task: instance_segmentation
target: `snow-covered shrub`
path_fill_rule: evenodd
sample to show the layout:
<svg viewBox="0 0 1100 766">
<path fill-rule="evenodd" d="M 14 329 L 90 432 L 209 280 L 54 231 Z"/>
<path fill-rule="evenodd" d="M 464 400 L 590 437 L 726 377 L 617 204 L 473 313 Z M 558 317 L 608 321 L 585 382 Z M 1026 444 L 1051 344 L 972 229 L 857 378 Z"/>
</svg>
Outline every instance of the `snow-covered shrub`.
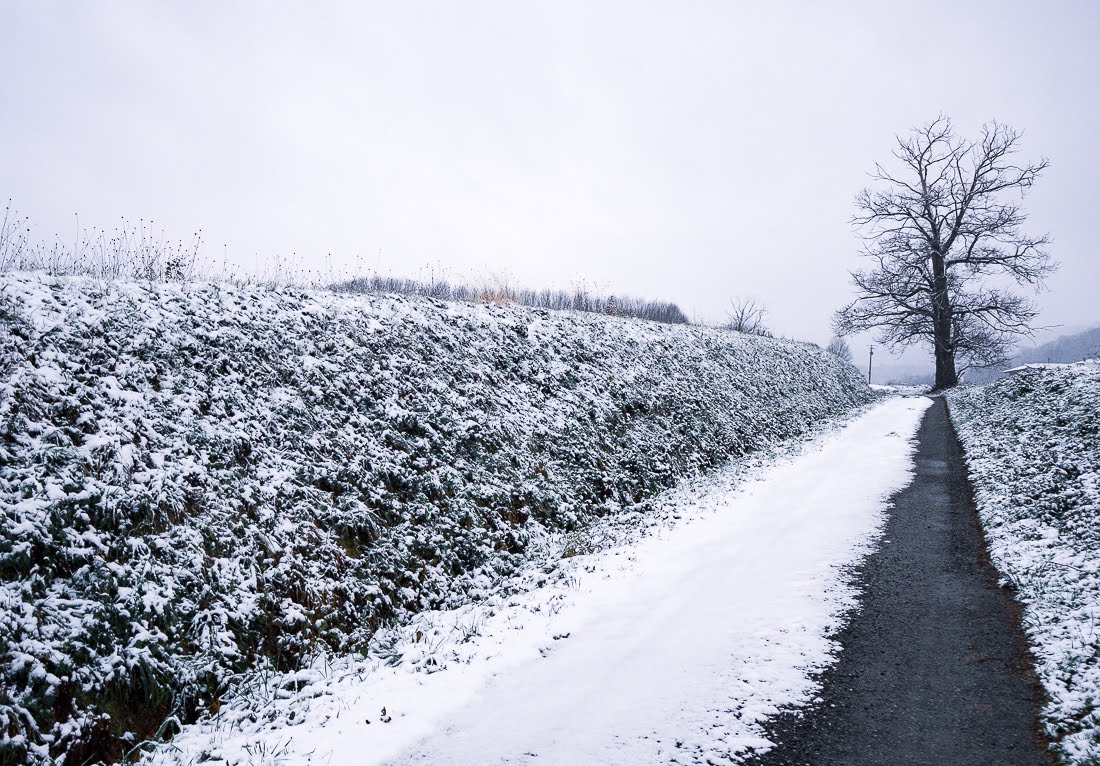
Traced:
<svg viewBox="0 0 1100 766">
<path fill-rule="evenodd" d="M 377 627 L 420 611 L 473 601 L 518 564 L 525 550 L 547 530 L 581 530 L 590 519 L 628 507 L 644 510 L 646 499 L 680 477 L 795 434 L 872 396 L 852 368 L 814 346 L 697 328 L 517 307 L 216 284 L 130 283 L 9 274 L 0 284 L 0 762 L 114 758 L 219 704 L 219 694 L 244 670 L 291 671 L 318 654 L 364 651 Z"/>
<path fill-rule="evenodd" d="M 1063 761 L 1072 765 L 1100 763 L 1100 365 L 1094 362 L 1022 371 L 983 388 L 960 389 L 949 396 L 950 410 L 965 449 L 981 518 L 995 566 L 1015 588 L 1024 608 L 1024 626 L 1036 656 L 1038 674 L 1049 696 L 1043 712 L 1045 727 Z"/>
</svg>

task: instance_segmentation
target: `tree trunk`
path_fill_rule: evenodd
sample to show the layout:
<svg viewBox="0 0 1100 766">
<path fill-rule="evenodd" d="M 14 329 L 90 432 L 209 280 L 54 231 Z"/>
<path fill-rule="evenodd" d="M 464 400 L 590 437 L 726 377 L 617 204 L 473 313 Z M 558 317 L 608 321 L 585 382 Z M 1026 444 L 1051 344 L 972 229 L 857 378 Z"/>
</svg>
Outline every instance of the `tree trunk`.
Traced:
<svg viewBox="0 0 1100 766">
<path fill-rule="evenodd" d="M 935 374 L 934 391 L 955 387 L 958 383 L 958 379 L 955 366 L 955 356 L 953 351 L 941 348 L 938 338 L 936 339 L 935 356 L 936 367 Z"/>
<path fill-rule="evenodd" d="M 944 259 L 938 252 L 933 252 L 932 257 L 933 284 L 932 305 L 933 342 L 936 367 L 935 373 L 934 392 L 954 387 L 959 383 L 955 365 L 955 352 L 951 337 L 953 313 L 948 289 Z"/>
</svg>

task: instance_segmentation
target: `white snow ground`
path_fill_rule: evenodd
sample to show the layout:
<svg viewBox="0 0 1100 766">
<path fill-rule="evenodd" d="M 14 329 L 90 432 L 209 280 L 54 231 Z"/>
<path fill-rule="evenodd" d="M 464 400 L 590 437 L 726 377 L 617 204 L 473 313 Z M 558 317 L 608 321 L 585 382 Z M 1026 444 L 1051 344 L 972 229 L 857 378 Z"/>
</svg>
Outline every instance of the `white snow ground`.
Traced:
<svg viewBox="0 0 1100 766">
<path fill-rule="evenodd" d="M 294 677 L 257 679 L 215 719 L 191 726 L 151 757 L 156 762 L 375 764 L 543 764 L 733 763 L 748 750 L 769 748 L 760 724 L 781 706 L 805 703 L 817 693 L 811 676 L 831 661 L 832 636 L 858 596 L 849 582 L 851 569 L 877 544 L 888 498 L 911 481 L 913 438 L 929 399 L 893 398 L 878 403 L 843 428 L 816 437 L 797 454 L 763 466 L 749 478 L 734 468 L 681 486 L 660 498 L 668 523 L 656 523 L 643 538 L 558 562 L 551 575 L 532 569 L 527 590 L 454 611 L 425 613 L 386 644 L 393 666 L 376 657 L 317 667 Z"/>
</svg>

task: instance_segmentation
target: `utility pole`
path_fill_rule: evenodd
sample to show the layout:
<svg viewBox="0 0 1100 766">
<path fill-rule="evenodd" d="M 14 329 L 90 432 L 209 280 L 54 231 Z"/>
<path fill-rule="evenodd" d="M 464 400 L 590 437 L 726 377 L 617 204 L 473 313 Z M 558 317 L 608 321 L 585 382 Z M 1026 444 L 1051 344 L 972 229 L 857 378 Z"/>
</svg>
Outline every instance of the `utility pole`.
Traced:
<svg viewBox="0 0 1100 766">
<path fill-rule="evenodd" d="M 869 347 L 868 375 L 867 378 L 868 385 L 872 384 L 871 383 L 871 373 L 874 348 L 872 343 Z"/>
</svg>

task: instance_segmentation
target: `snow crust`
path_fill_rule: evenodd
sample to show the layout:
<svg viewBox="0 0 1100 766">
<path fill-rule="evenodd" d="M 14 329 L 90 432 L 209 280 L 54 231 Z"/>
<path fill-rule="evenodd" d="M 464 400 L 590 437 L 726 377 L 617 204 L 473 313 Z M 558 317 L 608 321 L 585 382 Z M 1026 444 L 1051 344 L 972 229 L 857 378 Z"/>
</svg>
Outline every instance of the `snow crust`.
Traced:
<svg viewBox="0 0 1100 766">
<path fill-rule="evenodd" d="M 959 390 L 948 395 L 951 414 L 963 444 L 981 519 L 994 563 L 1024 607 L 1023 625 L 1035 654 L 1038 674 L 1048 696 L 1043 712 L 1044 726 L 1063 762 L 1077 766 L 1100 763 L 1100 365 L 1094 361 L 1067 365 L 1026 365 L 1011 376 L 984 387 Z"/>
<path fill-rule="evenodd" d="M 714 330 L 524 308 L 221 284 L 135 283 L 9 274 L 0 278 L 0 759 L 36 762 L 113 760 L 204 715 L 216 715 L 237 685 L 314 671 L 326 658 L 386 654 L 378 636 L 425 610 L 455 609 L 490 598 L 561 534 L 573 535 L 572 552 L 590 549 L 584 530 L 601 518 L 629 514 L 645 519 L 657 492 L 733 458 L 789 439 L 872 398 L 856 370 L 815 346 Z"/>
<path fill-rule="evenodd" d="M 736 763 L 749 753 L 770 748 L 760 724 L 783 707 L 805 703 L 817 693 L 813 676 L 829 662 L 836 647 L 830 638 L 857 603 L 850 573 L 877 541 L 889 498 L 911 481 L 915 432 L 930 399 L 894 398 L 880 402 L 842 428 L 829 429 L 778 457 L 743 459 L 704 479 L 689 479 L 657 498 L 645 519 L 612 519 L 591 530 L 589 542 L 604 549 L 560 559 L 578 543 L 563 535 L 543 561 L 533 561 L 517 579 L 513 592 L 454 610 L 426 612 L 386 638 L 389 657 L 316 667 L 298 676 L 300 688 L 283 679 L 267 679 L 263 692 L 246 694 L 229 702 L 218 717 L 187 728 L 151 760 L 156 764 L 269 762 L 343 764 L 539 764 Z"/>
</svg>

